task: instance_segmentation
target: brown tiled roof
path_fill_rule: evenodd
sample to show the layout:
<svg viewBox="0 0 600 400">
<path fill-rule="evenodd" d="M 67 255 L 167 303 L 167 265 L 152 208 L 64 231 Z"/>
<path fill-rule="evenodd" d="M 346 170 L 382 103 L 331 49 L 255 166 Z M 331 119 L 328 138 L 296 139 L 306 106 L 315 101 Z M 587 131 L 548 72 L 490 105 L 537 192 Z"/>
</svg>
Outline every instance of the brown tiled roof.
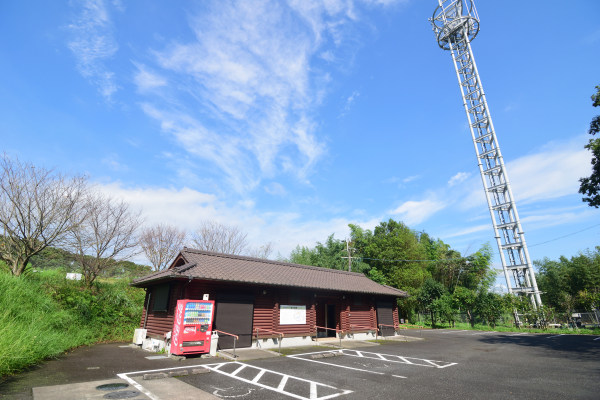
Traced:
<svg viewBox="0 0 600 400">
<path fill-rule="evenodd" d="M 132 286 L 145 287 L 154 282 L 182 278 L 189 278 L 206 280 L 236 282 L 315 289 L 383 295 L 401 297 L 406 297 L 407 293 L 397 289 L 379 284 L 369 279 L 361 273 L 350 272 L 248 257 L 223 254 L 184 248 L 176 259 L 182 258 L 185 264 L 177 267 L 173 264 L 169 269 L 146 276 L 133 281 Z"/>
</svg>

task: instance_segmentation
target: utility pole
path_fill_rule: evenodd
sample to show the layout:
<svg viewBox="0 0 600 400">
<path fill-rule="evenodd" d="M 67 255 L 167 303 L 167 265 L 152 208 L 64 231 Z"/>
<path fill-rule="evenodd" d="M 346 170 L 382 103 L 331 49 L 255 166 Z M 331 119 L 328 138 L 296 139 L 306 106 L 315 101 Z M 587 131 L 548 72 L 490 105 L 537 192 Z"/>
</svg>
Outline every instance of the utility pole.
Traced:
<svg viewBox="0 0 600 400">
<path fill-rule="evenodd" d="M 346 240 L 346 251 L 348 255 L 347 257 L 341 257 L 344 259 L 348 258 L 348 271 L 351 272 L 351 268 L 353 256 L 352 258 L 351 253 L 354 249 L 350 247 L 350 242 L 347 238 Z"/>
</svg>

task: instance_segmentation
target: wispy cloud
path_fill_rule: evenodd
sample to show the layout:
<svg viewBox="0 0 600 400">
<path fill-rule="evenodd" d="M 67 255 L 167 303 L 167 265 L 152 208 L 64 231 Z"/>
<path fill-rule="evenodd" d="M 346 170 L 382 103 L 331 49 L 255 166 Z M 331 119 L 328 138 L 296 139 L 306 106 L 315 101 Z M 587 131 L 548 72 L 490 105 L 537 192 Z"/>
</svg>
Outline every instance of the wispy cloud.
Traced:
<svg viewBox="0 0 600 400">
<path fill-rule="evenodd" d="M 324 139 L 318 136 L 317 125 L 312 116 L 321 101 L 329 79 L 328 72 L 314 66 L 325 59 L 336 60 L 336 49 L 344 44 L 347 29 L 359 20 L 358 5 L 383 5 L 378 2 L 335 0 L 324 2 L 257 0 L 206 1 L 199 12 L 192 11 L 188 26 L 194 34 L 193 39 L 173 41 L 162 49 L 152 51 L 154 65 L 139 66 L 135 79 L 140 90 L 163 88 L 162 92 L 144 99 L 144 111 L 159 122 L 167 132 L 171 133 L 182 147 L 198 158 L 216 163 L 236 191 L 252 190 L 260 180 L 287 173 L 308 184 L 316 165 L 327 152 Z M 355 93 L 349 99 L 350 103 L 359 94 Z M 228 154 L 220 154 L 223 146 Z M 162 87 L 166 79 L 168 87 Z M 217 160 L 222 155 L 225 161 Z"/>
<path fill-rule="evenodd" d="M 463 182 L 470 177 L 470 173 L 460 172 L 456 174 L 448 181 L 448 185 L 451 187 Z"/>
<path fill-rule="evenodd" d="M 96 86 L 100 93 L 106 100 L 110 101 L 112 96 L 118 89 L 114 73 L 106 67 L 105 62 L 113 57 L 119 48 L 113 34 L 114 29 L 106 3 L 102 0 L 88 0 L 81 3 L 80 8 L 77 15 L 68 27 L 72 38 L 67 45 L 76 58 L 78 72 Z"/>
<path fill-rule="evenodd" d="M 135 63 L 137 70 L 134 76 L 134 82 L 140 92 L 147 92 L 151 90 L 163 87 L 167 85 L 167 81 L 164 77 L 149 69 L 145 66 L 137 63 Z"/>
</svg>

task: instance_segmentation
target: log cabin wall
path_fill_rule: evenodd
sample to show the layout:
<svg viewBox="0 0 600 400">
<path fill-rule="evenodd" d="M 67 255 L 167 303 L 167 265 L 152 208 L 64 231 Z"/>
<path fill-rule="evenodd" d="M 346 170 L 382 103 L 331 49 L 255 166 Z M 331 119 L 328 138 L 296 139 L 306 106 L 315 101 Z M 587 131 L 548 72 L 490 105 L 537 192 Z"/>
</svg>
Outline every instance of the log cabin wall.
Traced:
<svg viewBox="0 0 600 400">
<path fill-rule="evenodd" d="M 336 329 L 346 332 L 366 330 L 350 326 L 353 325 L 375 327 L 377 322 L 375 303 L 375 297 L 367 295 L 338 293 L 328 293 L 298 288 L 256 286 L 222 282 L 178 280 L 148 287 L 143 311 L 140 322 L 140 327 L 144 327 L 145 322 L 148 337 L 162 339 L 166 333 L 172 330 L 175 307 L 178 299 L 193 299 L 202 300 L 204 294 L 208 294 L 210 300 L 217 300 L 219 295 L 233 294 L 242 292 L 254 295 L 254 305 L 252 323 L 252 330 L 254 335 L 257 328 L 266 330 L 260 333 L 261 337 L 277 337 L 268 331 L 282 332 L 287 337 L 315 335 L 315 325 L 326 326 L 324 308 L 328 304 L 335 304 L 336 322 Z M 280 305 L 300 305 L 306 307 L 306 323 L 295 325 L 280 325 Z M 154 304 L 157 297 L 153 295 L 157 288 L 165 285 L 169 285 L 168 305 L 166 310 L 154 310 Z M 398 323 L 398 308 L 394 301 L 394 324 Z"/>
</svg>

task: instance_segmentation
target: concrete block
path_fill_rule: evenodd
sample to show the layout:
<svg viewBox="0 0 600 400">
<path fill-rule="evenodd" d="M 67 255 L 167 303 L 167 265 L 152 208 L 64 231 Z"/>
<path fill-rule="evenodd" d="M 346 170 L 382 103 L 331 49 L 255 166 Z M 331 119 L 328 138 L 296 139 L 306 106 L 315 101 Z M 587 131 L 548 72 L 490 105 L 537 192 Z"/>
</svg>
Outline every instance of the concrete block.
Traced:
<svg viewBox="0 0 600 400">
<path fill-rule="evenodd" d="M 144 374 L 143 377 L 144 380 L 148 380 L 161 379 L 169 377 L 170 376 L 166 373 L 161 372 L 157 373 L 152 373 Z"/>
</svg>

